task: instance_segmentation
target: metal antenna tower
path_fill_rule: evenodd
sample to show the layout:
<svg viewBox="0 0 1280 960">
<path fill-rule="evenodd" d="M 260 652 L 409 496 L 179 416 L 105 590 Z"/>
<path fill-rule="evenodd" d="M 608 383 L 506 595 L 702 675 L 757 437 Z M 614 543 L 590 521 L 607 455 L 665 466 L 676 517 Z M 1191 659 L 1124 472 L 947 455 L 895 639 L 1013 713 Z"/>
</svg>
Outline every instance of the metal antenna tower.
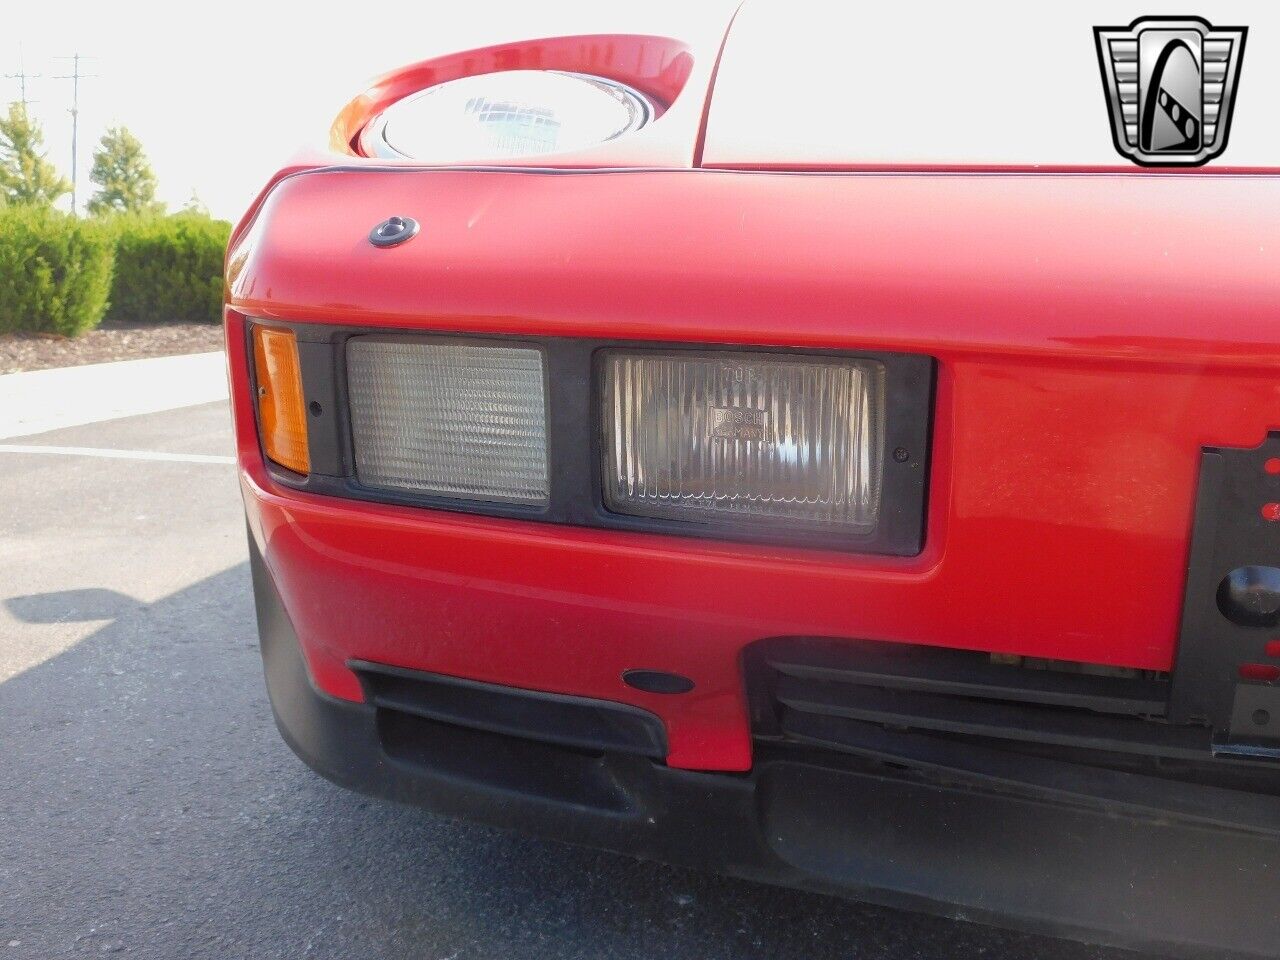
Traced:
<svg viewBox="0 0 1280 960">
<path fill-rule="evenodd" d="M 27 80 L 41 78 L 42 74 L 30 74 L 26 72 L 23 54 L 22 44 L 18 43 L 19 58 L 18 72 L 1 75 L 6 79 L 15 79 L 19 81 L 20 93 L 20 101 L 25 111 L 30 101 L 27 94 Z"/>
<path fill-rule="evenodd" d="M 70 79 L 73 83 L 73 104 L 70 110 L 72 118 L 71 165 L 71 211 L 74 216 L 77 206 L 78 156 L 78 96 L 79 82 L 83 79 L 95 78 L 97 74 L 83 74 L 80 70 L 81 61 L 97 59 L 93 57 L 83 56 L 77 52 L 71 57 L 59 57 L 54 59 L 73 61 L 73 74 L 56 76 L 52 79 Z"/>
</svg>

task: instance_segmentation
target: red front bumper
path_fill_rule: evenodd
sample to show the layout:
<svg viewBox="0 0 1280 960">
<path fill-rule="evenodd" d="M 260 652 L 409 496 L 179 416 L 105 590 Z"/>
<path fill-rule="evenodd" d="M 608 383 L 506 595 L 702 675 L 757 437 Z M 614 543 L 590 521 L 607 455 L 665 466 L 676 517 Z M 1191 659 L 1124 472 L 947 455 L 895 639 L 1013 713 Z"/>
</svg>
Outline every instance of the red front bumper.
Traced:
<svg viewBox="0 0 1280 960">
<path fill-rule="evenodd" d="M 656 713 L 667 727 L 671 766 L 711 770 L 748 770 L 752 748 L 740 656 L 750 642 L 773 636 L 856 637 L 1167 671 L 1174 654 L 1201 446 L 1255 446 L 1280 419 L 1274 274 L 1280 187 L 1268 178 L 1105 176 L 797 176 L 696 172 L 581 174 L 362 171 L 301 174 L 278 183 L 231 249 L 227 330 L 242 483 L 251 529 L 300 639 L 316 685 L 335 696 L 358 701 L 361 689 L 346 664 L 353 658 L 501 684 L 631 703 Z M 269 478 L 259 449 L 244 357 L 244 316 L 432 330 L 645 339 L 926 353 L 939 361 L 925 550 L 914 558 L 873 557 L 595 530 L 346 501 L 293 491 Z M 423 235 L 396 251 L 377 251 L 363 241 L 370 227 L 392 212 L 422 219 Z M 634 667 L 673 671 L 695 680 L 695 692 L 678 698 L 642 693 L 620 679 Z"/>
</svg>

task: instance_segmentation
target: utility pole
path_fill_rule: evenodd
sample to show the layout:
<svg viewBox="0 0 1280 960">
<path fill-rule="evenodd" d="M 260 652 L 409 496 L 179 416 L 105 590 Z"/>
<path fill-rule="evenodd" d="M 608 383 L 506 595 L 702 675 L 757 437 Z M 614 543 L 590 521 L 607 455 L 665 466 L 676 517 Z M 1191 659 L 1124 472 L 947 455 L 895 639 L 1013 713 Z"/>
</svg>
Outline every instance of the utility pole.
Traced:
<svg viewBox="0 0 1280 960">
<path fill-rule="evenodd" d="M 78 52 L 71 57 L 59 57 L 54 59 L 65 60 L 71 60 L 73 64 L 73 73 L 69 75 L 59 75 L 53 79 L 71 79 L 73 83 L 73 104 L 70 110 L 72 118 L 71 166 L 71 212 L 75 216 L 77 205 L 78 158 L 78 88 L 80 80 L 94 77 L 98 75 L 81 74 L 80 69 L 80 63 L 82 59 L 96 59 L 92 57 L 83 57 Z"/>
<path fill-rule="evenodd" d="M 25 112 L 30 101 L 27 95 L 27 79 L 41 78 L 41 74 L 28 74 L 25 69 L 22 44 L 18 43 L 19 61 L 18 72 L 2 75 L 6 79 L 15 79 L 19 81 L 20 91 L 20 101 Z"/>
</svg>

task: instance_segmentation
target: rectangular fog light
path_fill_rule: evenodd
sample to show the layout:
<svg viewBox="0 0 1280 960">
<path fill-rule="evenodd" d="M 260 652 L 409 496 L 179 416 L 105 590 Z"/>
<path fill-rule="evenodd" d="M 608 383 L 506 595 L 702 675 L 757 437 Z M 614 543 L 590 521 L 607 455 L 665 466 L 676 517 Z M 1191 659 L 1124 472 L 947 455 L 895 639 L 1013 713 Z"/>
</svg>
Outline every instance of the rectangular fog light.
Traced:
<svg viewBox="0 0 1280 960">
<path fill-rule="evenodd" d="M 609 351 L 603 363 L 604 501 L 613 512 L 660 518 L 787 527 L 819 525 L 853 535 L 869 535 L 876 526 L 880 507 L 884 411 L 884 366 L 868 360 L 778 354 Z"/>
<path fill-rule="evenodd" d="M 363 336 L 348 340 L 346 355 L 349 399 L 357 477 L 363 485 L 471 500 L 540 504 L 549 500 L 543 355 L 538 349 L 492 343 Z"/>
</svg>

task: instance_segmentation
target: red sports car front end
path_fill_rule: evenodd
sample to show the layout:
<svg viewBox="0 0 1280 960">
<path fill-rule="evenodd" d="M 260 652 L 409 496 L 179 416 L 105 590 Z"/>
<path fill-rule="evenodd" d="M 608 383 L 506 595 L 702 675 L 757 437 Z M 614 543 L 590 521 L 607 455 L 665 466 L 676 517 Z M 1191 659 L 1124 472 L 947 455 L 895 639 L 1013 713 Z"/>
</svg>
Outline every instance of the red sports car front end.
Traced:
<svg viewBox="0 0 1280 960">
<path fill-rule="evenodd" d="M 231 239 L 225 331 L 267 683 L 284 737 L 319 772 L 355 788 L 502 826 L 776 882 L 1118 943 L 1266 956 L 1277 932 L 1270 895 L 1280 857 L 1280 473 L 1280 182 L 1265 166 L 1154 173 L 1099 163 L 930 162 L 832 159 L 829 138 L 760 155 L 759 133 L 740 124 L 748 64 L 780 14 L 747 8 L 708 45 L 656 36 L 593 35 L 476 50 L 393 73 L 342 112 L 329 155 L 307 156 L 274 178 Z M 424 159 L 398 154 L 409 120 L 392 111 L 415 94 L 487 76 L 541 71 L 580 82 L 625 108 L 642 103 L 641 129 L 544 158 Z M 776 64 L 771 83 L 798 85 L 830 61 Z"/>
</svg>

